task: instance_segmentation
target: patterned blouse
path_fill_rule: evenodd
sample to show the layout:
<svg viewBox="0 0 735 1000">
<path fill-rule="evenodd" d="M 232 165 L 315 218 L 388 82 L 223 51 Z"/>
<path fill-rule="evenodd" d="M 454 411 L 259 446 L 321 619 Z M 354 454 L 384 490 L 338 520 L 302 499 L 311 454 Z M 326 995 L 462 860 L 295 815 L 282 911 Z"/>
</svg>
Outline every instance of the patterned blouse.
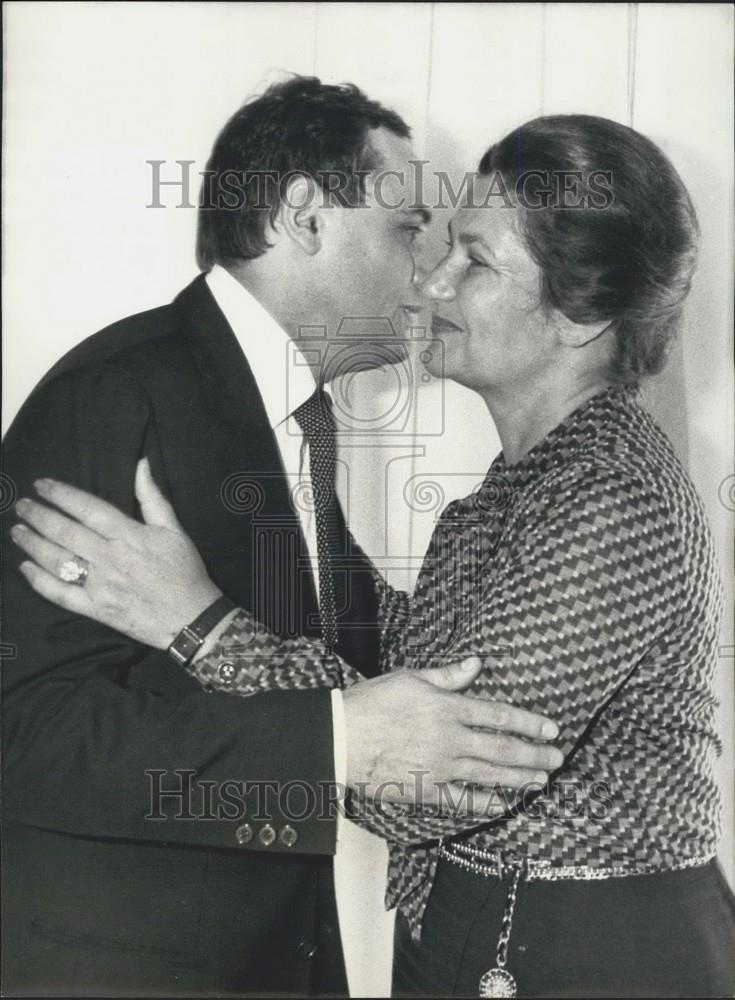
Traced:
<svg viewBox="0 0 735 1000">
<path fill-rule="evenodd" d="M 606 877 L 618 873 L 641 873 L 704 863 L 716 853 L 721 809 L 711 764 L 720 751 L 711 684 L 716 663 L 722 597 L 712 540 L 701 502 L 663 433 L 639 404 L 634 390 L 614 386 L 580 406 L 514 466 L 497 457 L 478 491 L 448 505 L 438 521 L 411 599 L 390 589 L 376 573 L 380 590 L 383 670 L 414 669 L 479 654 L 485 664 L 472 692 L 554 718 L 561 730 L 556 742 L 566 759 L 545 788 L 530 796 L 504 790 L 487 822 L 459 814 L 383 804 L 379 811 L 357 797 L 352 802 L 354 818 L 390 841 L 387 907 L 398 905 L 418 939 L 441 845 L 462 834 L 460 850 L 491 852 L 560 870 L 564 877 Z M 317 640 L 273 638 L 241 611 L 210 654 L 189 668 L 206 688 L 247 695 L 278 687 L 334 686 L 339 672 Z M 238 670 L 222 679 L 217 671 L 224 655 Z M 348 684 L 359 678 L 344 664 Z"/>
</svg>

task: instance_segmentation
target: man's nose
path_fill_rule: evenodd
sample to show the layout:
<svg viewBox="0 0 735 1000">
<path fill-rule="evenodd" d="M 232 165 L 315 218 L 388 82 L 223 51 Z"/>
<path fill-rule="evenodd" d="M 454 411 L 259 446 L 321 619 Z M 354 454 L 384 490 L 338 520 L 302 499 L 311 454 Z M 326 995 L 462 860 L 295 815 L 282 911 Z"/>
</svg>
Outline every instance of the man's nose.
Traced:
<svg viewBox="0 0 735 1000">
<path fill-rule="evenodd" d="M 455 299 L 455 291 L 454 286 L 445 268 L 441 264 L 428 273 L 424 271 L 420 279 L 416 276 L 414 280 L 416 286 L 423 295 L 430 299 L 438 301 L 449 301 Z"/>
<path fill-rule="evenodd" d="M 429 272 L 428 268 L 423 268 L 419 265 L 416 265 L 414 271 L 411 281 L 412 288 L 414 293 L 413 300 L 413 304 L 417 310 L 428 308 L 430 304 L 423 291 L 423 286 Z"/>
<path fill-rule="evenodd" d="M 412 281 L 416 289 L 420 290 L 429 273 L 428 270 L 420 265 L 416 265 L 414 271 Z"/>
</svg>

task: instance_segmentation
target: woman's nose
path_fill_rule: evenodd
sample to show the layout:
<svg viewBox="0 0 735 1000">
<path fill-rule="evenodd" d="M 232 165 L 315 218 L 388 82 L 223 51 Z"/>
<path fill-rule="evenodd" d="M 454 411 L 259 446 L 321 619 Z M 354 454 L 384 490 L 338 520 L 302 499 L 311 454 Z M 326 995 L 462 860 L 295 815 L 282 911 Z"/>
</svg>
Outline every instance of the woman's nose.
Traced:
<svg viewBox="0 0 735 1000">
<path fill-rule="evenodd" d="M 453 283 L 444 265 L 440 264 L 429 273 L 423 272 L 421 279 L 415 278 L 415 283 L 423 295 L 433 300 L 448 301 L 455 299 L 455 291 Z"/>
</svg>

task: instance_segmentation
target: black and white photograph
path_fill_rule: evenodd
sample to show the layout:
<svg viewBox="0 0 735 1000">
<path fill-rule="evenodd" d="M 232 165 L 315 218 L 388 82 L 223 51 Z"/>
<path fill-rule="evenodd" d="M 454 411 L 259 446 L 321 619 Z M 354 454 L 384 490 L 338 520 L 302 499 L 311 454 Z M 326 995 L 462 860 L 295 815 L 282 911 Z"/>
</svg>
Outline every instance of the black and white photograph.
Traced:
<svg viewBox="0 0 735 1000">
<path fill-rule="evenodd" d="M 6 997 L 246 998 L 251 997 L 733 997 L 735 989 L 735 595 L 734 150 L 734 6 L 729 3 L 7 2 L 3 3 L 3 377 L 0 511 L 2 526 L 1 996 Z"/>
</svg>

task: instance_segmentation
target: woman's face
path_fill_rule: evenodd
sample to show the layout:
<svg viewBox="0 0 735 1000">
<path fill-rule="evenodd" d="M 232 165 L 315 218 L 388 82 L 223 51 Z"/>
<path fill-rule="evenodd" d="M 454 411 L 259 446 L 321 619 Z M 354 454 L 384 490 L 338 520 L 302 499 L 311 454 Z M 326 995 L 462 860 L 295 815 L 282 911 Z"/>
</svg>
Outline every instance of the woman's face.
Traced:
<svg viewBox="0 0 735 1000">
<path fill-rule="evenodd" d="M 517 212 L 490 196 L 488 207 L 480 207 L 487 196 L 490 180 L 478 177 L 469 203 L 458 210 L 449 226 L 448 253 L 421 284 L 421 291 L 432 300 L 434 311 L 432 327 L 435 342 L 439 340 L 443 349 L 435 350 L 426 367 L 436 376 L 449 378 L 478 391 L 530 385 L 552 362 L 557 344 L 552 321 L 541 307 L 542 274 L 525 247 L 517 226 Z"/>
</svg>

